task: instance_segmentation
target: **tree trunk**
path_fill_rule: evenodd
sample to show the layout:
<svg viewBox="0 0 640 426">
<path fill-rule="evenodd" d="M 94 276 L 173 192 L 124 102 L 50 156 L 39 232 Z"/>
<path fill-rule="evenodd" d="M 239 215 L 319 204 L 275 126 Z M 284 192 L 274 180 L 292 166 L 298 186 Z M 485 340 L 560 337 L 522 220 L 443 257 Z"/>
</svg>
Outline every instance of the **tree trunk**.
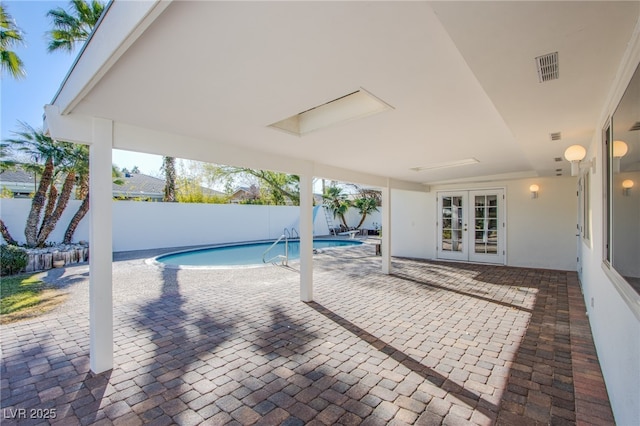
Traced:
<svg viewBox="0 0 640 426">
<path fill-rule="evenodd" d="M 89 195 L 87 195 L 81 204 L 78 210 L 73 217 L 70 222 L 64 236 L 63 243 L 66 244 L 70 244 L 76 229 L 80 222 L 84 217 L 89 210 Z"/>
<path fill-rule="evenodd" d="M 67 175 L 57 201 L 55 208 L 51 214 L 43 219 L 43 222 L 37 238 L 37 246 L 40 247 L 44 245 L 49 235 L 54 229 L 64 210 L 68 204 L 75 182 L 75 171 L 71 170 Z"/>
<path fill-rule="evenodd" d="M 18 245 L 17 241 L 13 239 L 8 230 L 1 218 L 0 221 L 0 233 L 8 245 Z"/>
<path fill-rule="evenodd" d="M 44 214 L 42 216 L 43 220 L 49 217 L 53 212 L 58 195 L 58 191 L 55 185 L 55 180 L 53 178 L 50 186 L 46 205 L 44 210 Z"/>
<path fill-rule="evenodd" d="M 164 196 L 163 201 L 168 202 L 176 202 L 176 184 L 175 157 L 163 157 L 163 167 L 165 174 L 165 185 Z"/>
<path fill-rule="evenodd" d="M 340 213 L 339 212 L 339 216 L 344 226 L 344 227 L 348 229 L 348 228 L 344 214 Z"/>
<path fill-rule="evenodd" d="M 79 194 L 84 197 L 82 202 L 79 208 L 71 220 L 64 235 L 63 244 L 71 244 L 73 236 L 77 227 L 88 211 L 90 206 L 89 201 L 89 193 L 88 188 L 89 184 L 88 175 L 82 175 L 80 185 Z"/>
<path fill-rule="evenodd" d="M 37 243 L 38 227 L 40 220 L 40 215 L 46 201 L 46 192 L 51 183 L 54 169 L 53 159 L 50 156 L 46 161 L 45 165 L 38 188 L 33 198 L 30 211 L 26 222 L 25 231 L 25 237 L 27 246 L 31 247 L 35 247 Z"/>
<path fill-rule="evenodd" d="M 356 228 L 359 229 L 360 229 L 360 228 L 364 222 L 366 218 L 367 214 L 365 211 L 362 215 L 361 219 L 359 223 Z"/>
</svg>

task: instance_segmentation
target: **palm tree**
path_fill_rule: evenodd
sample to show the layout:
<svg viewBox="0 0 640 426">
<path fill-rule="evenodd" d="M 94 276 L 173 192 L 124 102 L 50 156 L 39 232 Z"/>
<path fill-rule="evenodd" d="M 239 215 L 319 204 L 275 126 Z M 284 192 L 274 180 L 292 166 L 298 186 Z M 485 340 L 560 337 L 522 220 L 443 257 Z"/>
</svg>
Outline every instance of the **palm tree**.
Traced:
<svg viewBox="0 0 640 426">
<path fill-rule="evenodd" d="M 35 192 L 25 228 L 25 236 L 27 245 L 31 247 L 43 246 L 49 234 L 53 229 L 67 204 L 75 182 L 75 171 L 69 161 L 72 157 L 73 143 L 55 141 L 41 131 L 33 128 L 25 123 L 21 123 L 23 130 L 15 133 L 17 137 L 2 142 L 4 149 L 8 146 L 31 157 L 35 163 L 44 163 L 41 174 L 39 184 Z M 62 188 L 59 195 L 55 184 L 57 174 L 66 174 Z"/>
<path fill-rule="evenodd" d="M 323 198 L 326 206 L 333 211 L 335 217 L 339 217 L 344 227 L 348 228 L 344 214 L 345 215 L 351 205 L 348 199 L 346 194 L 344 194 L 342 188 L 334 185 L 327 188 L 324 195 L 323 193 Z"/>
<path fill-rule="evenodd" d="M 367 215 L 375 211 L 378 211 L 378 204 L 375 198 L 366 197 L 362 197 L 354 200 L 354 205 L 359 211 L 362 216 L 360 221 L 356 228 L 360 228 L 364 222 Z"/>
<path fill-rule="evenodd" d="M 60 8 L 50 10 L 46 15 L 52 19 L 53 29 L 47 33 L 49 37 L 49 43 L 48 48 L 49 52 L 60 50 L 64 50 L 70 53 L 74 51 L 76 43 L 86 41 L 89 37 L 103 12 L 105 7 L 104 3 L 96 0 L 89 1 L 83 0 L 70 0 L 70 12 Z"/>
<path fill-rule="evenodd" d="M 78 145 L 76 148 L 76 164 L 79 180 L 77 192 L 77 199 L 82 201 L 78 209 L 70 221 L 63 238 L 63 244 L 71 244 L 73 236 L 79 224 L 88 212 L 90 207 L 89 180 L 89 156 L 88 147 L 84 145 Z M 112 164 L 112 176 L 114 184 L 121 185 L 125 182 L 118 178 L 123 176 L 116 166 Z"/>
<path fill-rule="evenodd" d="M 26 74 L 22 60 L 17 55 L 14 51 L 10 50 L 13 46 L 18 45 L 23 43 L 22 32 L 17 26 L 10 14 L 6 10 L 5 6 L 0 3 L 0 65 L 2 72 L 6 72 L 15 79 L 24 78 Z"/>
<path fill-rule="evenodd" d="M 52 19 L 53 29 L 48 32 L 49 39 L 48 52 L 63 50 L 71 53 L 78 42 L 84 42 L 88 39 L 104 10 L 105 4 L 96 0 L 90 2 L 83 0 L 70 0 L 70 12 L 60 8 L 50 10 L 47 15 Z M 83 200 L 79 208 L 70 222 L 65 233 L 63 242 L 69 244 L 78 225 L 89 209 L 89 185 L 88 152 L 87 147 L 80 145 L 72 150 L 79 177 L 78 198 Z"/>
<path fill-rule="evenodd" d="M 166 156 L 163 159 L 163 164 L 162 168 L 164 172 L 165 176 L 165 185 L 163 201 L 168 202 L 176 202 L 176 181 L 175 158 Z"/>
</svg>

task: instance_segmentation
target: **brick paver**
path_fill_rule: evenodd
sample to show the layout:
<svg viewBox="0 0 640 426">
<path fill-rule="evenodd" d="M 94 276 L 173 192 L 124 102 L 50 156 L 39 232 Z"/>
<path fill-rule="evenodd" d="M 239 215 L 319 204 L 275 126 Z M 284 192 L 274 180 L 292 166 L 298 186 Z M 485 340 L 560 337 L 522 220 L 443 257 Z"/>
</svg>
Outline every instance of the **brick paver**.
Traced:
<svg viewBox="0 0 640 426">
<path fill-rule="evenodd" d="M 133 256 L 114 264 L 114 370 L 96 376 L 89 371 L 89 346 L 86 266 L 71 267 L 54 281 L 71 290 L 72 296 L 65 306 L 40 318 L 3 326 L 1 375 L 2 423 L 7 424 L 237 424 L 567 424 L 584 423 L 613 424 L 613 418 L 596 356 L 575 272 L 394 259 L 392 275 L 383 275 L 371 245 L 343 251 L 328 250 L 316 256 L 314 271 L 314 303 L 299 302 L 297 267 L 220 270 L 163 270 Z"/>
</svg>

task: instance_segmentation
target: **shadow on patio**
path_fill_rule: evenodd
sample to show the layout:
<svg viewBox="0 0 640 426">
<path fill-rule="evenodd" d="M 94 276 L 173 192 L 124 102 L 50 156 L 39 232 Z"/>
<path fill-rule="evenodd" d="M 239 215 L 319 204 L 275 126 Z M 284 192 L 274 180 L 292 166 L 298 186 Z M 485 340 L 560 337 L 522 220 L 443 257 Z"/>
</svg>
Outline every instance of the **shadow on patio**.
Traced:
<svg viewBox="0 0 640 426">
<path fill-rule="evenodd" d="M 584 399 L 575 385 L 575 350 L 591 350 L 583 329 L 577 349 L 574 344 L 573 320 L 585 308 L 578 306 L 576 273 L 478 265 L 463 265 L 395 259 L 393 276 L 379 273 L 379 259 L 363 250 L 345 258 L 329 252 L 316 256 L 315 279 L 316 302 L 305 304 L 298 301 L 298 275 L 279 268 L 203 271 L 153 270 L 130 262 L 131 280 L 120 284 L 134 286 L 141 274 L 158 274 L 158 294 L 145 300 L 132 300 L 115 308 L 115 369 L 97 377 L 88 372 L 87 314 L 22 323 L 2 330 L 2 404 L 8 424 L 18 420 L 9 418 L 6 409 L 57 408 L 57 420 L 69 424 L 141 424 L 226 424 L 302 424 L 312 422 L 327 424 L 452 424 L 575 424 L 577 406 L 592 410 L 600 423 L 613 423 L 605 391 Z M 596 360 L 586 364 L 590 380 L 600 374 Z"/>
</svg>

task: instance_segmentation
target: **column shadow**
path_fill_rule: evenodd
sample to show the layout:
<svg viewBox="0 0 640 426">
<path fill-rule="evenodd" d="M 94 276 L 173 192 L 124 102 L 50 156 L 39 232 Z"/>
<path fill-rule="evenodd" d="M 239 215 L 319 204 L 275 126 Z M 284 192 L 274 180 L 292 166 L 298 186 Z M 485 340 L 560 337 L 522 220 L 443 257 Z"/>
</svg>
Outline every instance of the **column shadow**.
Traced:
<svg viewBox="0 0 640 426">
<path fill-rule="evenodd" d="M 479 394 L 473 392 L 466 389 L 437 372 L 415 360 L 401 350 L 383 341 L 345 318 L 316 302 L 309 302 L 308 305 L 321 314 L 341 327 L 350 332 L 371 346 L 420 376 L 424 379 L 441 388 L 450 394 L 462 400 L 468 400 L 475 401 L 477 410 L 491 417 L 497 412 L 498 408 L 492 403 L 481 398 Z"/>
</svg>

